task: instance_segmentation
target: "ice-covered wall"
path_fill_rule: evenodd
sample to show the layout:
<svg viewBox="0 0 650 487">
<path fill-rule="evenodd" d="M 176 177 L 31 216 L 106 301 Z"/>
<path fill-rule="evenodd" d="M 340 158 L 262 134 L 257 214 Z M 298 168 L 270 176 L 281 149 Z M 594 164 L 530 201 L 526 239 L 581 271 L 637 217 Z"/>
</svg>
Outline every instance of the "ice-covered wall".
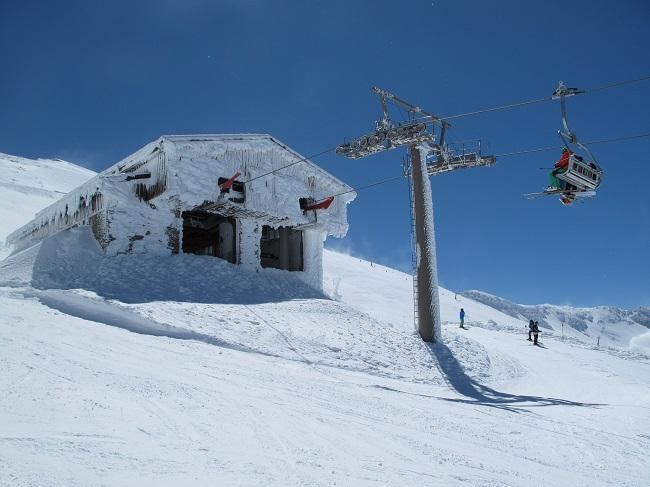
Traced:
<svg viewBox="0 0 650 487">
<path fill-rule="evenodd" d="M 9 236 L 8 240 L 17 250 L 73 226 L 90 225 L 107 255 L 131 253 L 167 254 L 178 251 L 182 240 L 182 212 L 217 202 L 219 178 L 230 178 L 237 172 L 241 173 L 237 180 L 245 182 L 245 202 L 227 205 L 237 220 L 237 241 L 240 264 L 252 270 L 260 270 L 260 240 L 263 225 L 296 227 L 303 230 L 303 251 L 304 271 L 295 274 L 316 288 L 320 288 L 322 280 L 322 246 L 327 235 L 342 237 L 347 233 L 347 204 L 357 196 L 351 188 L 270 136 L 250 135 L 164 136 L 109 168 L 38 214 L 34 220 Z M 298 202 L 300 198 L 320 199 L 341 193 L 328 209 L 303 213 Z M 212 210 L 222 214 L 223 207 Z"/>
<path fill-rule="evenodd" d="M 152 159 L 152 153 L 156 154 L 153 159 L 158 160 L 160 140 L 147 145 L 129 157 L 90 179 L 64 196 L 58 201 L 38 212 L 30 222 L 19 228 L 7 237 L 7 243 L 13 246 L 15 251 L 25 248 L 41 240 L 71 227 L 89 225 L 93 228 L 93 233 L 105 250 L 117 238 L 109 234 L 113 214 L 133 213 L 136 219 L 141 212 L 140 201 L 135 194 L 134 190 L 138 180 L 131 181 L 132 172 L 123 171 L 135 163 L 160 169 L 156 164 L 148 164 Z M 164 178 L 167 174 L 164 170 L 164 174 L 152 175 Z M 115 234 L 122 235 L 122 231 Z"/>
<path fill-rule="evenodd" d="M 169 191 L 181 195 L 184 205 L 189 208 L 199 205 L 204 201 L 216 198 L 218 177 L 230 178 L 237 172 L 241 172 L 240 181 L 252 181 L 246 184 L 246 199 L 242 207 L 263 212 L 271 217 L 286 218 L 286 225 L 296 226 L 314 222 L 313 214 L 304 215 L 299 205 L 299 198 L 310 197 L 317 200 L 352 189 L 309 161 L 296 163 L 304 158 L 268 135 L 225 135 L 221 136 L 163 136 L 164 151 L 167 155 L 170 172 Z M 347 204 L 355 198 L 356 194 L 352 192 L 336 197 L 329 209 L 318 213 L 318 224 L 327 230 L 329 235 L 341 237 L 347 233 Z M 263 177 L 257 177 L 293 163 L 297 164 Z"/>
<path fill-rule="evenodd" d="M 312 287 L 316 289 L 322 289 L 323 281 L 323 245 L 327 235 L 325 231 L 317 229 L 303 231 L 303 248 L 304 272 L 300 273 L 302 278 Z"/>
<path fill-rule="evenodd" d="M 109 205 L 104 190 L 104 180 L 99 176 L 95 176 L 82 186 L 72 191 L 53 204 L 38 212 L 30 222 L 7 236 L 7 243 L 13 246 L 15 251 L 25 248 L 49 236 L 74 226 L 85 225 L 90 225 L 94 222 L 100 220 Z"/>
</svg>

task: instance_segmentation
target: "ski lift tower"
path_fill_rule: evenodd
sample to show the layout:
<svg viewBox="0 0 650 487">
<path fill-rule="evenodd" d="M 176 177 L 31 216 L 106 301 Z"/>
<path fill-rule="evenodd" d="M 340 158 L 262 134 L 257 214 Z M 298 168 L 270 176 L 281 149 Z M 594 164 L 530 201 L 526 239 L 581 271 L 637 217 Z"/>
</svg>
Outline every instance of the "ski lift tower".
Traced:
<svg viewBox="0 0 650 487">
<path fill-rule="evenodd" d="M 476 148 L 452 147 L 446 143 L 445 136 L 450 123 L 380 88 L 373 87 L 372 91 L 379 95 L 383 113 L 383 118 L 376 122 L 374 132 L 357 138 L 348 143 L 344 143 L 337 147 L 336 153 L 350 159 L 359 159 L 373 154 L 403 146 L 408 147 L 405 169 L 405 176 L 409 178 L 411 210 L 413 257 L 414 317 L 416 326 L 422 339 L 427 342 L 435 342 L 441 339 L 441 327 L 433 212 L 430 181 L 427 177 L 458 169 L 493 165 L 496 161 L 495 156 L 481 156 L 480 141 Z M 394 124 L 389 115 L 388 102 L 408 111 L 408 121 Z M 436 138 L 435 126 L 441 129 Z"/>
</svg>

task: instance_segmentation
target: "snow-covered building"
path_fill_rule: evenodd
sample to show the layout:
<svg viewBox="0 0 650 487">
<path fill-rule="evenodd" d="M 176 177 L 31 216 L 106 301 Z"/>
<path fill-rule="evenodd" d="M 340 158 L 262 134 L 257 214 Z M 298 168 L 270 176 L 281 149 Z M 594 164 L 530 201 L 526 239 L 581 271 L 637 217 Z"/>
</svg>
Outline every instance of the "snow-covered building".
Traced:
<svg viewBox="0 0 650 487">
<path fill-rule="evenodd" d="M 107 256 L 123 253 L 189 253 L 214 256 L 253 269 L 268 267 L 293 271 L 313 287 L 322 288 L 322 251 L 326 236 L 343 237 L 347 231 L 347 204 L 357 196 L 351 188 L 270 135 L 242 134 L 238 135 L 183 135 L 163 136 L 97 175 L 36 215 L 34 219 L 8 236 L 7 243 L 18 249 L 30 246 L 47 237 L 72 227 L 88 226 Z M 337 195 L 326 209 L 311 210 L 314 204 L 332 195 Z"/>
</svg>

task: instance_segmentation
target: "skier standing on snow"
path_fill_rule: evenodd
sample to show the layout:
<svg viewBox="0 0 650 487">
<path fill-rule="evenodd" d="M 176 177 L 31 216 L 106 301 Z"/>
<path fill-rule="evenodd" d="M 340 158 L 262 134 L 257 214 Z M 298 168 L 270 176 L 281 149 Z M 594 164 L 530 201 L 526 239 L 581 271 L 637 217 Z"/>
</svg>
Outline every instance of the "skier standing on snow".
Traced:
<svg viewBox="0 0 650 487">
<path fill-rule="evenodd" d="M 532 341 L 532 334 L 534 326 L 534 321 L 531 319 L 530 318 L 529 324 L 528 341 Z"/>
<path fill-rule="evenodd" d="M 460 313 L 460 328 L 464 328 L 464 321 L 465 313 L 463 308 L 461 308 Z"/>
<path fill-rule="evenodd" d="M 538 335 L 540 331 L 539 328 L 538 323 L 536 320 L 533 325 L 533 327 L 532 331 L 534 339 L 533 343 L 534 345 L 538 345 Z"/>
</svg>

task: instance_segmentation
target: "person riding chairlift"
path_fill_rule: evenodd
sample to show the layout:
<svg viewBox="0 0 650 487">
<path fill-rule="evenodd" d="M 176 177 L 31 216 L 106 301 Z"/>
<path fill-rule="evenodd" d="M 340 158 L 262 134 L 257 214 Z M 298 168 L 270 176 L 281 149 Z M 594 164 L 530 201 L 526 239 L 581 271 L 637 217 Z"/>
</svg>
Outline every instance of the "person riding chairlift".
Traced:
<svg viewBox="0 0 650 487">
<path fill-rule="evenodd" d="M 554 164 L 554 168 L 549 174 L 549 185 L 546 190 L 547 192 L 560 190 L 565 188 L 561 181 L 557 178 L 557 174 L 562 174 L 568 170 L 570 157 L 572 153 L 568 148 L 564 148 L 562 152 L 561 158 Z"/>
</svg>

